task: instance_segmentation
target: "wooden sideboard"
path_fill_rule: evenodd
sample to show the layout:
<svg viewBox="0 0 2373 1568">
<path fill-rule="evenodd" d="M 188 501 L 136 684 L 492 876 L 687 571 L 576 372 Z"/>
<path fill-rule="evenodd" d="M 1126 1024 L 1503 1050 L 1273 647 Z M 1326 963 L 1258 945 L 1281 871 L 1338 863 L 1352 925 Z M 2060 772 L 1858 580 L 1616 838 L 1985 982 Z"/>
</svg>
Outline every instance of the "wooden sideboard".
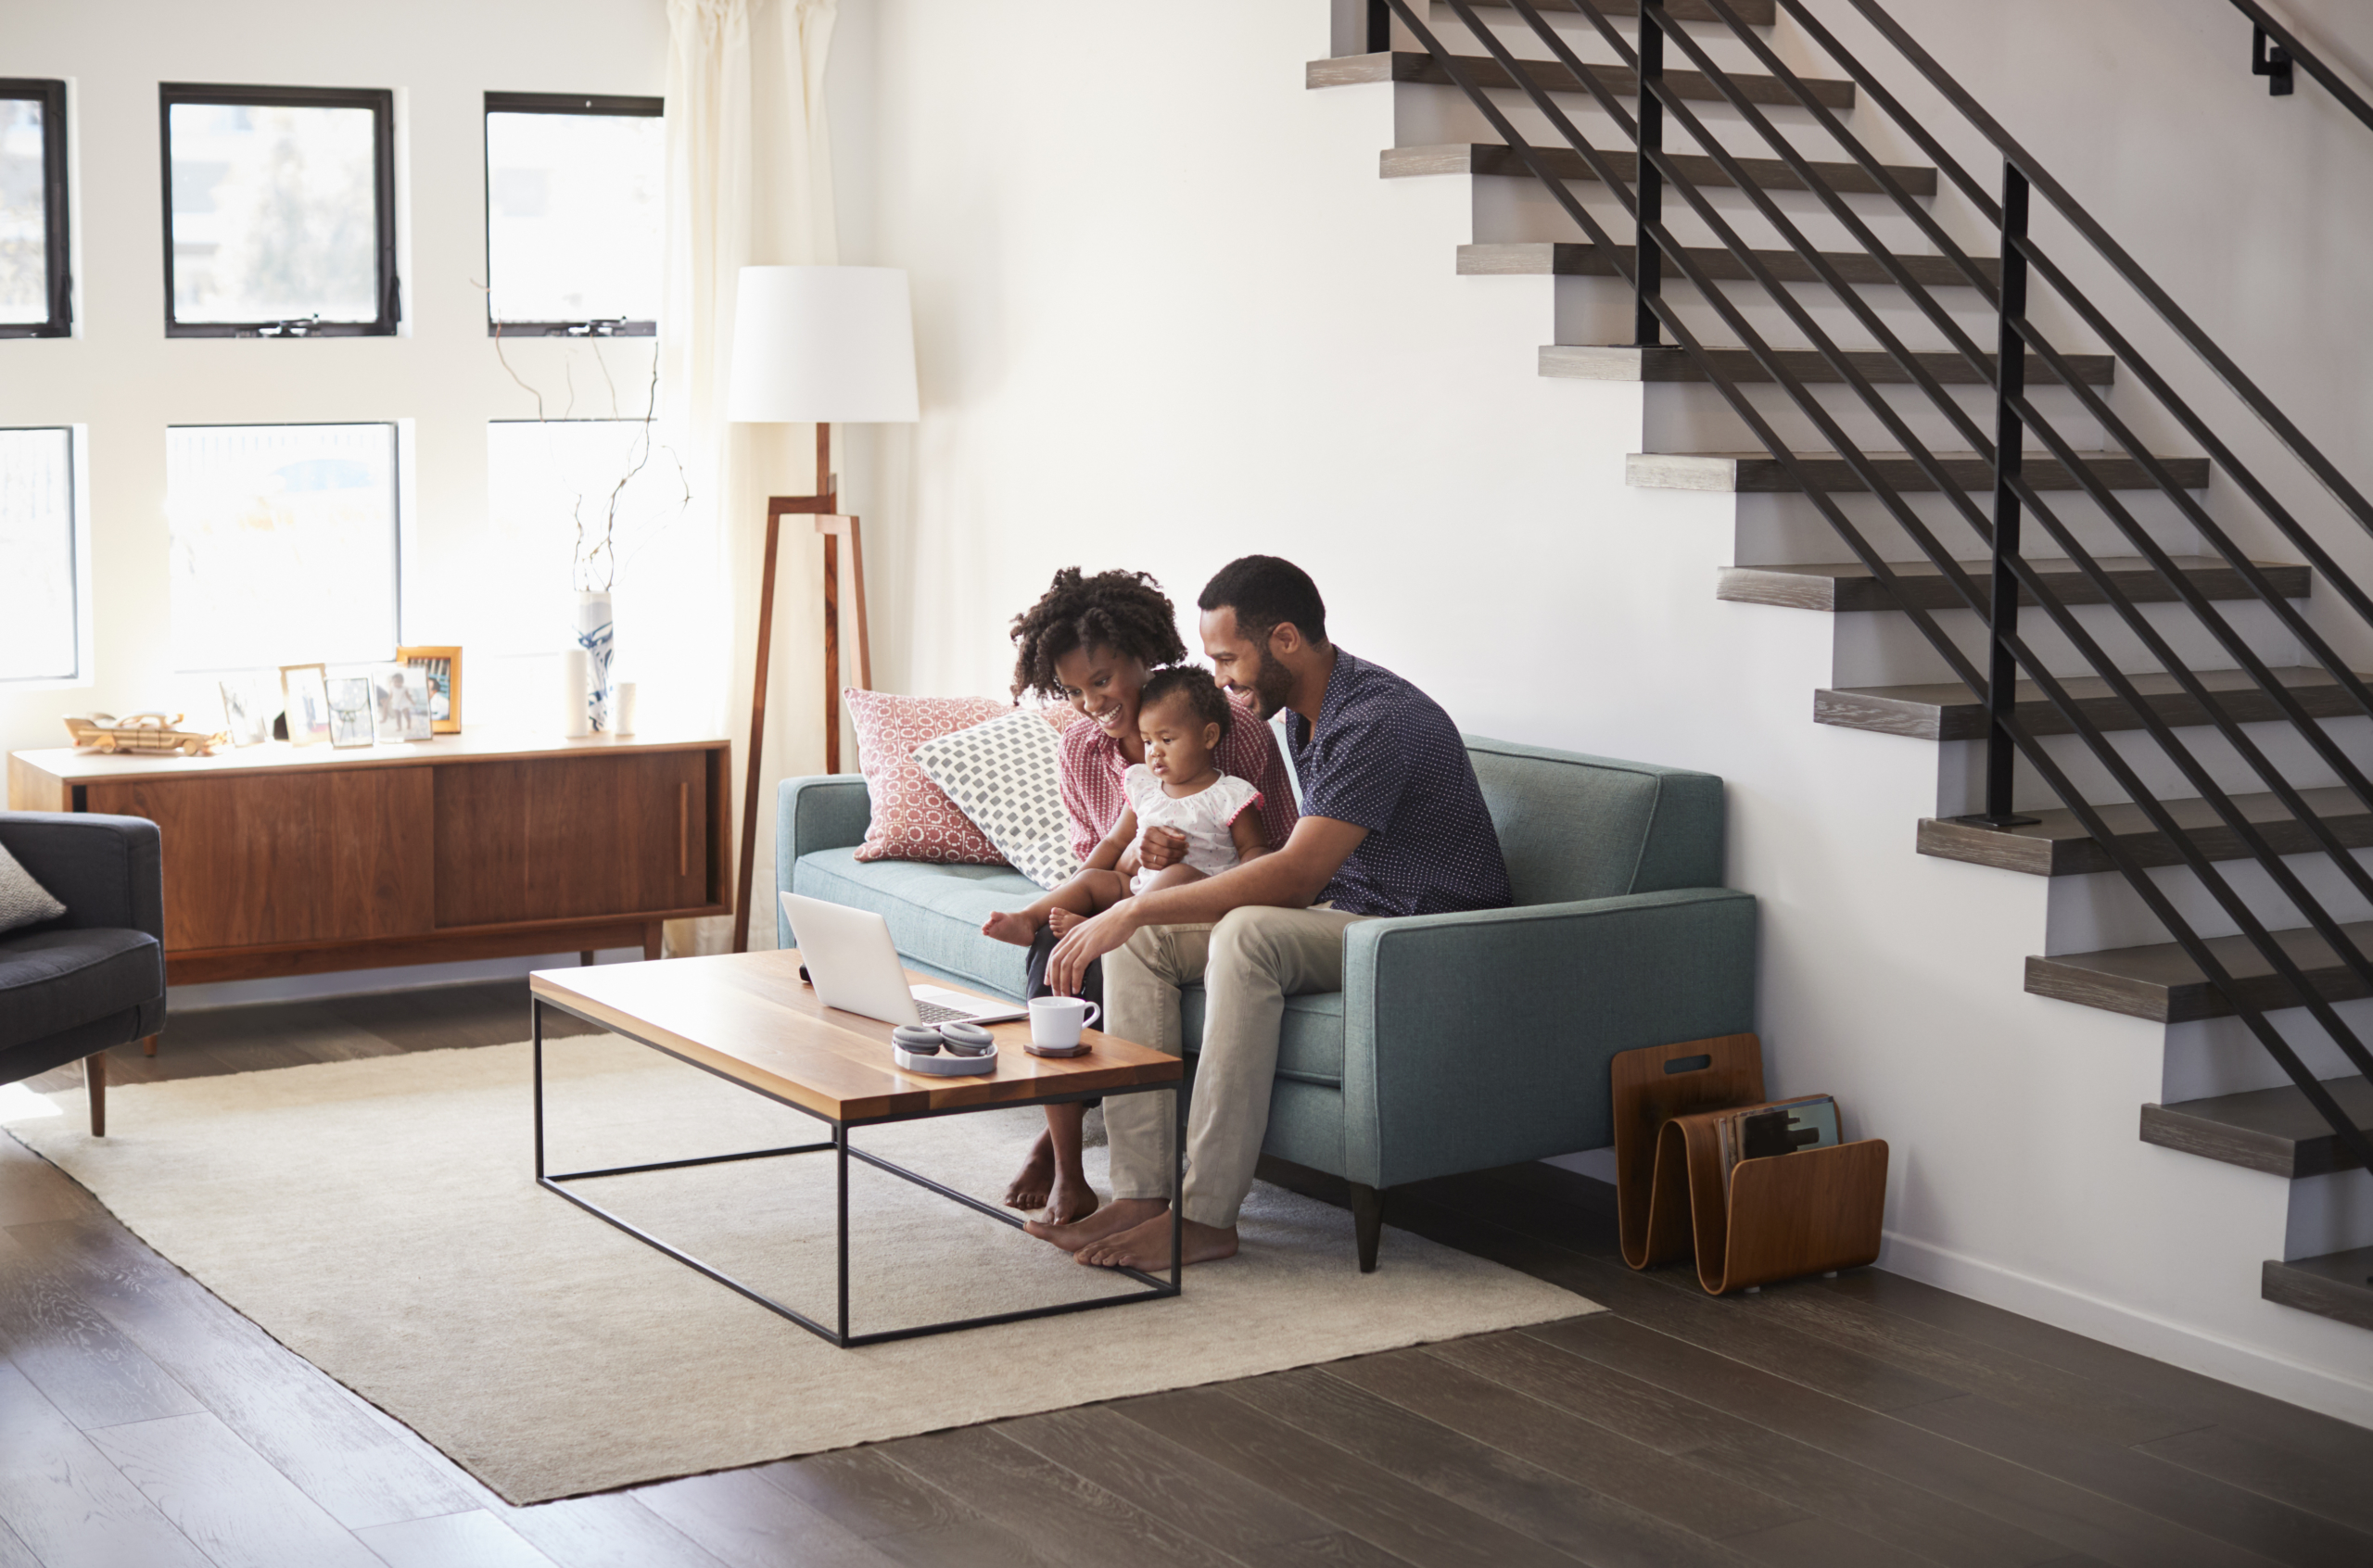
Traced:
<svg viewBox="0 0 2373 1568">
<path fill-rule="evenodd" d="M 275 743 L 199 758 L 118 756 L 69 748 L 11 753 L 7 790 L 10 809 L 132 815 L 158 822 L 162 834 L 168 980 L 186 983 L 634 945 L 657 957 L 663 921 L 730 913 L 725 833 L 730 818 L 730 742 L 721 740 L 547 739 L 469 730 L 423 742 L 340 751 Z"/>
</svg>

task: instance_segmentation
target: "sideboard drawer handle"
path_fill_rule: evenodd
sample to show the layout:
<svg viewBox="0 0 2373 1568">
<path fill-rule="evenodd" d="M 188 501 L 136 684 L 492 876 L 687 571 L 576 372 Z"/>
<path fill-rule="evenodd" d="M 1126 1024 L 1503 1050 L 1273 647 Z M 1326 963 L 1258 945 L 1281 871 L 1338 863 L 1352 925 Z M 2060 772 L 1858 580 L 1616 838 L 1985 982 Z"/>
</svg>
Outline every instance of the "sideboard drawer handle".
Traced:
<svg viewBox="0 0 2373 1568">
<path fill-rule="evenodd" d="M 689 876 L 689 840 L 690 782 L 680 782 L 679 787 L 679 877 Z"/>
</svg>

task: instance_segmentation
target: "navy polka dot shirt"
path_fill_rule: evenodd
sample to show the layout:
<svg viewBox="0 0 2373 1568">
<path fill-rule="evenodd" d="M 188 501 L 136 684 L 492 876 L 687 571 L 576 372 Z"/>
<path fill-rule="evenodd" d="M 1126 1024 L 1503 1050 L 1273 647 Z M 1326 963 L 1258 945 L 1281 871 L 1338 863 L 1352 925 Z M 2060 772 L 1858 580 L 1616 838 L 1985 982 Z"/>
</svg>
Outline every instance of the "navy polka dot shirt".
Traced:
<svg viewBox="0 0 2373 1568">
<path fill-rule="evenodd" d="M 1338 648 L 1315 728 L 1290 710 L 1285 721 L 1305 815 L 1342 821 L 1369 830 L 1320 896 L 1339 909 L 1363 916 L 1402 916 L 1504 907 L 1514 902 L 1501 848 L 1461 736 L 1446 712 L 1411 683 Z"/>
</svg>

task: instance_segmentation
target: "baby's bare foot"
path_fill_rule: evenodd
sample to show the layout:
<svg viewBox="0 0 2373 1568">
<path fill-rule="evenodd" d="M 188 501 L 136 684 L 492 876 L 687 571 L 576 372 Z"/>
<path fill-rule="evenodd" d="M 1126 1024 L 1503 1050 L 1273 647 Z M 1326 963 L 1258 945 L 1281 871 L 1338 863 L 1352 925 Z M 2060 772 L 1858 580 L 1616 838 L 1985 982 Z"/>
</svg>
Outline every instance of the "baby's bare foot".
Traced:
<svg viewBox="0 0 2373 1568">
<path fill-rule="evenodd" d="M 1082 923 L 1084 917 L 1070 910 L 1059 908 L 1048 912 L 1048 928 L 1059 937 L 1068 933 L 1072 928 Z"/>
<path fill-rule="evenodd" d="M 1032 944 L 1035 936 L 1035 928 L 1027 916 L 1020 912 L 998 912 L 991 916 L 983 925 L 981 933 L 993 939 L 1026 947 Z"/>
</svg>

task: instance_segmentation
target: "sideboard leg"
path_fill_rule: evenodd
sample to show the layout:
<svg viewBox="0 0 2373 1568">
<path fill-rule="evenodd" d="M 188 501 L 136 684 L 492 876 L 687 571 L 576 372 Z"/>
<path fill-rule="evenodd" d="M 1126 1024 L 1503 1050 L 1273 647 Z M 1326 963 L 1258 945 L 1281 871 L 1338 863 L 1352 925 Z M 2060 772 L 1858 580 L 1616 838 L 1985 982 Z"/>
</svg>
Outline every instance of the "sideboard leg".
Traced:
<svg viewBox="0 0 2373 1568">
<path fill-rule="evenodd" d="M 159 1035 L 152 1034 L 143 1040 L 144 1055 L 150 1057 L 155 1057 Z"/>
<path fill-rule="evenodd" d="M 644 925 L 643 944 L 645 960 L 659 960 L 664 955 L 664 923 L 653 922 Z"/>
<path fill-rule="evenodd" d="M 590 967 L 594 964 L 596 955 L 594 950 L 581 950 L 580 955 L 580 967 Z"/>
</svg>

